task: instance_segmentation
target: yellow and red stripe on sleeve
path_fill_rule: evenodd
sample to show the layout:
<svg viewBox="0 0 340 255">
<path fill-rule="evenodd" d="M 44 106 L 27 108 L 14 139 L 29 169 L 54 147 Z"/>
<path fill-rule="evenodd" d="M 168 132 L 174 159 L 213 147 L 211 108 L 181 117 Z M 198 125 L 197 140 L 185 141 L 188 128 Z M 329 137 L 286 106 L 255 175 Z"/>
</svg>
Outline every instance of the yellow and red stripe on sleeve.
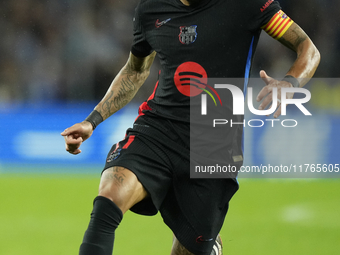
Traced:
<svg viewBox="0 0 340 255">
<path fill-rule="evenodd" d="M 275 14 L 267 24 L 262 27 L 261 28 L 265 31 L 272 37 L 277 40 L 281 38 L 292 24 L 293 24 L 293 21 L 281 10 Z"/>
</svg>

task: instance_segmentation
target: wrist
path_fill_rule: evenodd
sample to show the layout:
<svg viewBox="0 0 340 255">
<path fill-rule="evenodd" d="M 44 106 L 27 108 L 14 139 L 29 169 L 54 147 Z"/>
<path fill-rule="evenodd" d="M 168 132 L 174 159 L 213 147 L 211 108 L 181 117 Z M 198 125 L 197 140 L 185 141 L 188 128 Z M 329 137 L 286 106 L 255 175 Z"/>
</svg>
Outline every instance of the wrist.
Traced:
<svg viewBox="0 0 340 255">
<path fill-rule="evenodd" d="M 291 83 L 293 87 L 298 88 L 300 87 L 300 84 L 298 80 L 294 77 L 290 75 L 287 75 L 281 80 L 284 81 Z"/>
<path fill-rule="evenodd" d="M 90 123 L 92 125 L 93 129 L 94 131 L 96 127 L 102 122 L 103 122 L 103 118 L 99 112 L 95 110 L 93 110 L 85 120 L 86 121 Z"/>
</svg>

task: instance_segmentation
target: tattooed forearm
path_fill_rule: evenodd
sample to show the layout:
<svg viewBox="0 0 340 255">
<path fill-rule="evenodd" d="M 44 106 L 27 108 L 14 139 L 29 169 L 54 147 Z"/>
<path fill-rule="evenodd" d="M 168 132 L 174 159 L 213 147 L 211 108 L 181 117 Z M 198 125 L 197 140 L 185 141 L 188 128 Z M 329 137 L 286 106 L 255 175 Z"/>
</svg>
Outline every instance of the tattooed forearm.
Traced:
<svg viewBox="0 0 340 255">
<path fill-rule="evenodd" d="M 107 99 L 103 102 L 102 107 L 101 106 L 102 111 L 99 111 L 103 117 L 104 119 L 113 114 L 113 112 L 111 112 L 112 105 L 113 91 L 111 91 L 107 93 Z M 105 113 L 107 114 L 104 114 Z"/>
<path fill-rule="evenodd" d="M 134 96 L 138 90 L 135 84 L 139 81 L 133 81 L 133 74 L 127 72 L 130 71 L 126 70 L 122 70 L 122 75 L 119 83 L 115 83 L 119 86 L 113 87 L 108 91 L 106 95 L 102 101 L 101 106 L 98 111 L 99 111 L 105 120 L 107 118 L 117 111 L 125 106 Z"/>
<path fill-rule="evenodd" d="M 279 40 L 282 44 L 291 49 L 294 51 L 297 51 L 298 46 L 308 38 L 308 37 L 303 31 L 297 24 L 293 24 L 292 27 L 292 29 L 289 29 Z"/>
<path fill-rule="evenodd" d="M 316 47 L 304 31 L 295 23 L 294 23 L 279 40 L 282 44 L 286 46 L 296 52 L 297 57 L 290 69 L 288 70 L 287 75 L 291 75 L 296 78 L 298 78 L 300 83 L 300 87 L 304 86 L 310 79 L 314 74 L 319 64 L 320 60 L 320 54 Z"/>
<path fill-rule="evenodd" d="M 117 111 L 123 107 L 132 99 L 136 92 L 135 86 L 129 79 L 129 78 L 126 79 L 122 78 L 121 83 L 121 85 L 118 91 L 109 91 L 101 106 L 101 111 L 99 111 L 102 115 L 105 120 L 107 118 Z"/>
<path fill-rule="evenodd" d="M 142 85 L 148 76 L 149 75 L 149 71 L 155 56 L 155 53 L 153 53 L 148 56 L 144 58 L 140 58 L 136 57 L 131 54 L 127 63 L 126 64 L 115 78 L 106 94 L 102 100 L 95 108 L 101 115 L 104 120 L 106 119 L 126 105 L 135 95 L 138 90 Z"/>
</svg>

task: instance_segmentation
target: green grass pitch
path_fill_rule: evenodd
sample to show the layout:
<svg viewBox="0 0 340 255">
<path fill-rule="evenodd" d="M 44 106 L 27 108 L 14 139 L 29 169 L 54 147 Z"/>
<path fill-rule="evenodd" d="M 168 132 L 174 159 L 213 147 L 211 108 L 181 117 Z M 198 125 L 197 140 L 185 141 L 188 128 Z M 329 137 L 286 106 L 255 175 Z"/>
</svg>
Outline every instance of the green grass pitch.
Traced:
<svg viewBox="0 0 340 255">
<path fill-rule="evenodd" d="M 273 254 L 280 255 L 300 255 L 304 254 L 313 255 L 329 255 L 340 254 L 340 179 L 302 180 L 240 179 L 240 189 L 230 203 L 230 210 L 221 233 L 224 246 L 224 254 L 241 255 Z M 66 175 L 9 175 L 1 174 L 0 182 L 0 255 L 35 255 L 39 254 L 58 255 L 73 255 L 78 254 L 78 249 L 89 220 L 93 199 L 97 194 L 99 180 L 98 176 L 89 175 L 85 177 Z M 163 223 L 159 215 L 152 217 L 141 216 L 128 212 L 116 233 L 116 237 L 114 255 L 151 254 L 169 254 L 171 249 L 172 233 Z"/>
</svg>

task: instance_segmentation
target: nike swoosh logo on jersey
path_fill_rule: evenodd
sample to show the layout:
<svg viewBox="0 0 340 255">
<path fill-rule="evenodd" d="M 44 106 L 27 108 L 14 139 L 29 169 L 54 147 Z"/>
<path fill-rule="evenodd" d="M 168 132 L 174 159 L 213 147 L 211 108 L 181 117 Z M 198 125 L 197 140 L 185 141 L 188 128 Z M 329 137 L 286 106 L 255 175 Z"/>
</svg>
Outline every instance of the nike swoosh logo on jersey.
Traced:
<svg viewBox="0 0 340 255">
<path fill-rule="evenodd" d="M 171 18 L 169 18 L 161 22 L 159 22 L 159 19 L 156 20 L 155 27 L 158 28 L 165 24 L 171 20 Z"/>
</svg>

